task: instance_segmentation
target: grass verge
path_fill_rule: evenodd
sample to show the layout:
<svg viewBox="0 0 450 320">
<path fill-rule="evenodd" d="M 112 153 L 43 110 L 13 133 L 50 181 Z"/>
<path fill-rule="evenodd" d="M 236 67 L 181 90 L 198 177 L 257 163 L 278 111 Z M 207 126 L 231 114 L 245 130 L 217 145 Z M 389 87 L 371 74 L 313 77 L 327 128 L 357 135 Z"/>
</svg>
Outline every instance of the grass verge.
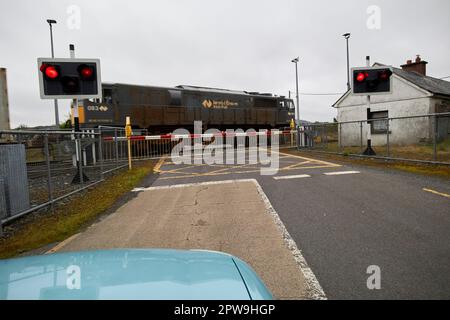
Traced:
<svg viewBox="0 0 450 320">
<path fill-rule="evenodd" d="M 152 171 L 154 163 L 153 161 L 138 162 L 131 171 L 125 170 L 118 172 L 101 183 L 87 191 L 77 194 L 70 198 L 68 202 L 56 205 L 54 211 L 25 218 L 27 221 L 20 223 L 20 219 L 18 228 L 8 236 L 0 239 L 0 258 L 10 258 L 31 250 L 37 249 L 50 244 L 61 241 L 80 231 L 84 227 L 90 224 L 103 213 L 107 210 L 122 196 L 133 189 L 142 179 Z"/>
<path fill-rule="evenodd" d="M 343 155 L 322 153 L 320 152 L 308 151 L 286 150 L 284 152 L 307 157 L 312 155 L 319 160 L 332 160 L 339 163 L 361 165 L 381 168 L 385 168 L 404 171 L 416 174 L 420 174 L 430 176 L 435 176 L 450 179 L 450 166 L 444 165 L 423 164 L 397 161 L 393 160 L 388 160 L 369 158 L 362 158 Z"/>
</svg>

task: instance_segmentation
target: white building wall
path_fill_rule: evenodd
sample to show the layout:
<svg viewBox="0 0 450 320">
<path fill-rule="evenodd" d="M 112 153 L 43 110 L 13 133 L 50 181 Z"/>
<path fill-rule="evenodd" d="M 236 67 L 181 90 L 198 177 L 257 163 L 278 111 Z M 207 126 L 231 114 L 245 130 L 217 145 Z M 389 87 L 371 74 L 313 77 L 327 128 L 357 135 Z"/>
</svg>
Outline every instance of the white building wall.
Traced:
<svg viewBox="0 0 450 320">
<path fill-rule="evenodd" d="M 388 111 L 389 117 L 399 117 L 429 114 L 433 109 L 431 94 L 426 91 L 421 89 L 394 75 L 393 82 L 393 94 L 377 95 L 371 96 L 370 111 Z M 390 143 L 399 145 L 416 143 L 424 141 L 428 141 L 432 138 L 431 133 L 430 120 L 425 117 L 420 118 L 391 120 L 389 124 L 390 138 Z M 362 120 L 367 120 L 367 100 L 366 96 L 355 96 L 350 94 L 345 97 L 336 105 L 338 112 L 337 120 L 340 122 Z M 359 146 L 361 142 L 361 123 L 341 124 L 340 134 L 342 146 Z M 372 143 L 374 146 L 386 144 L 387 140 L 386 134 L 372 134 Z M 365 144 L 370 126 L 365 122 L 362 125 L 362 139 Z"/>
</svg>

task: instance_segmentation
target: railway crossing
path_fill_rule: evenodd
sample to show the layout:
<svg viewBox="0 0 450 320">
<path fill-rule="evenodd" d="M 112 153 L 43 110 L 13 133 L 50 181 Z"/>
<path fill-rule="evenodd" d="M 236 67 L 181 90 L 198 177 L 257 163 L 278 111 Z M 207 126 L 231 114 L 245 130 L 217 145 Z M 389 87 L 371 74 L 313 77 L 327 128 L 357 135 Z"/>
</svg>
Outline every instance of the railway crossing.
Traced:
<svg viewBox="0 0 450 320">
<path fill-rule="evenodd" d="M 229 165 L 225 164 L 176 164 L 171 161 L 169 157 L 163 157 L 157 164 L 154 170 L 160 174 L 159 180 L 192 179 L 203 177 L 220 177 L 220 179 L 229 176 L 243 175 L 245 174 L 250 175 L 259 174 L 262 163 L 252 164 L 248 163 L 244 164 Z M 282 152 L 278 152 L 279 160 L 279 165 L 278 174 L 282 175 L 289 174 L 293 174 L 308 169 L 315 169 L 336 168 L 342 165 L 329 162 Z"/>
</svg>

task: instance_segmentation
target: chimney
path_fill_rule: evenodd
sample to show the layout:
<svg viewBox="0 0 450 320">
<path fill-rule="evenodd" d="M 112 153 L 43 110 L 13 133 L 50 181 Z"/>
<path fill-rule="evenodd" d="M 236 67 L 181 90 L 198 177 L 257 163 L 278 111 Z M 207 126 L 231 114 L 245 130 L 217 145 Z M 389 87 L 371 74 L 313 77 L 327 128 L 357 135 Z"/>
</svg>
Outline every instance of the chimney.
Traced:
<svg viewBox="0 0 450 320">
<path fill-rule="evenodd" d="M 415 72 L 421 74 L 421 75 L 426 76 L 426 65 L 428 62 L 422 60 L 420 56 L 421 55 L 417 55 L 414 63 L 412 60 L 407 60 L 406 64 L 400 66 L 405 71 L 411 72 Z"/>
<path fill-rule="evenodd" d="M 10 128 L 9 106 L 8 99 L 7 83 L 6 72 L 6 68 L 4 68 L 0 67 L 0 130 L 9 130 Z M 1 141 L 1 136 L 0 139 Z"/>
</svg>

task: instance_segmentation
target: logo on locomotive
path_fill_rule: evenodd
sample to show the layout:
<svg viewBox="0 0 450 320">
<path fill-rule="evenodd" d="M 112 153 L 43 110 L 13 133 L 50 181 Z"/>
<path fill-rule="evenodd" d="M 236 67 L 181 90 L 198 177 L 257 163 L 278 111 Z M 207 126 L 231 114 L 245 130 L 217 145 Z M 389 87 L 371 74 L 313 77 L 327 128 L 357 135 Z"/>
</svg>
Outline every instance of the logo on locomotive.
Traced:
<svg viewBox="0 0 450 320">
<path fill-rule="evenodd" d="M 216 100 L 206 99 L 202 102 L 202 106 L 205 108 L 222 109 L 228 109 L 228 107 L 233 107 L 238 106 L 238 103 L 236 102 L 231 101 L 227 99 L 228 100 Z"/>
</svg>

